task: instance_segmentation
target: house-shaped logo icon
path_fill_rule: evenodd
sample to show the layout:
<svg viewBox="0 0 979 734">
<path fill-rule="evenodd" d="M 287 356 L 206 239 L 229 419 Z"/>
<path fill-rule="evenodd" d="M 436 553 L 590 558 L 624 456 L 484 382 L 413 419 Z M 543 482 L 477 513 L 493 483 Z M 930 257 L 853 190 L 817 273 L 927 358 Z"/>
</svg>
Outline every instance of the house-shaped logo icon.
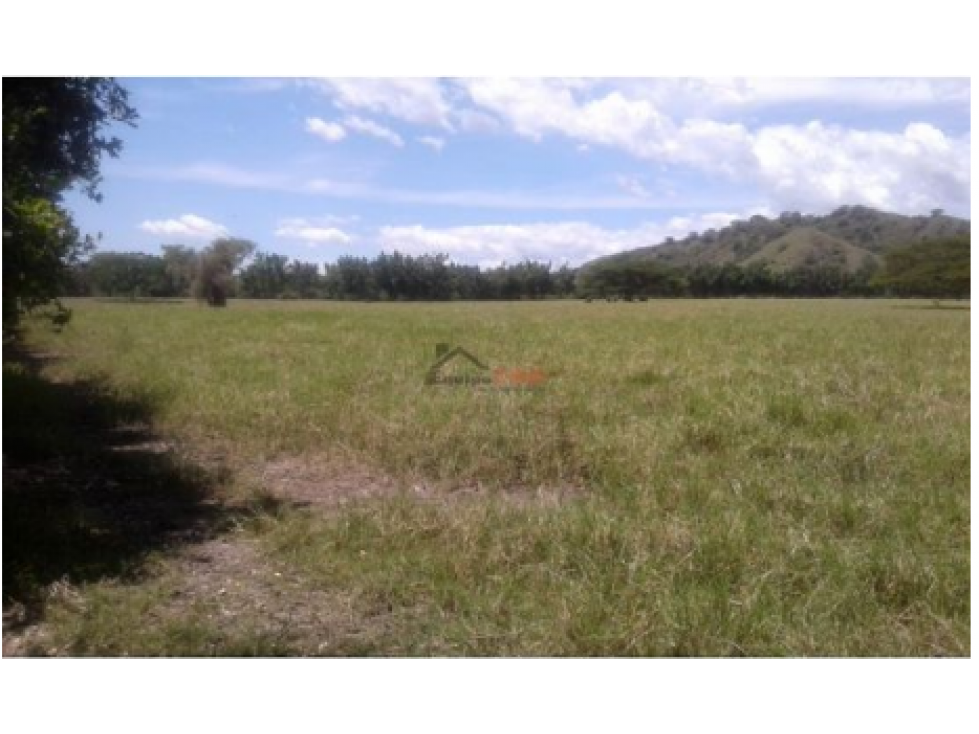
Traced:
<svg viewBox="0 0 979 734">
<path fill-rule="evenodd" d="M 426 374 L 425 382 L 430 385 L 437 384 L 481 384 L 490 382 L 489 367 L 467 350 L 459 346 L 453 348 L 447 343 L 437 343 L 435 353 L 436 358 Z M 441 374 L 442 369 L 450 362 L 460 358 L 466 360 L 481 371 L 474 375 L 449 376 Z"/>
<path fill-rule="evenodd" d="M 447 343 L 436 344 L 435 360 L 426 374 L 425 383 L 429 385 L 442 384 L 455 384 L 472 385 L 491 384 L 498 388 L 534 388 L 542 384 L 546 378 L 542 370 L 538 368 L 522 369 L 510 369 L 502 366 L 492 369 L 467 350 L 458 346 L 453 348 Z M 461 358 L 476 367 L 478 371 L 455 375 L 442 375 L 442 370 L 448 363 Z"/>
</svg>

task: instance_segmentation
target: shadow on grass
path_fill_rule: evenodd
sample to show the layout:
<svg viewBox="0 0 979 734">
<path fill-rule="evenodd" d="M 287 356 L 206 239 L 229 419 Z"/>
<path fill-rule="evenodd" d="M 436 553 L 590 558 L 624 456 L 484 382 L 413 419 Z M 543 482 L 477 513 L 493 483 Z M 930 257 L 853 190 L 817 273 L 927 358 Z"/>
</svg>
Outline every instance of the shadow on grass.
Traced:
<svg viewBox="0 0 979 734">
<path fill-rule="evenodd" d="M 138 578 L 149 553 L 205 539 L 231 527 L 236 512 L 215 499 L 213 488 L 226 477 L 182 462 L 148 427 L 153 412 L 151 402 L 119 397 L 97 382 L 54 383 L 40 372 L 40 359 L 5 348 L 3 370 L 3 582 L 4 627 L 8 629 L 8 610 L 15 606 L 19 611 L 9 628 L 31 623 L 40 615 L 48 585 L 66 578 L 72 584 L 111 578 L 129 580 Z"/>
</svg>

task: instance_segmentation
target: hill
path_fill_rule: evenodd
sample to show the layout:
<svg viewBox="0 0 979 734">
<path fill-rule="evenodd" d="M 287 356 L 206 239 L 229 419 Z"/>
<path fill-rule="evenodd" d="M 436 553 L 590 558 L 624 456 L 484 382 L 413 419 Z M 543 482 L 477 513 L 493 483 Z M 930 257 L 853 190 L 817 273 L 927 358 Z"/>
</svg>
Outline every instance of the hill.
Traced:
<svg viewBox="0 0 979 734">
<path fill-rule="evenodd" d="M 826 234 L 811 226 L 804 226 L 795 228 L 765 245 L 759 250 L 743 261 L 744 265 L 764 264 L 776 272 L 784 272 L 809 267 L 824 265 L 831 265 L 847 272 L 855 272 L 862 268 L 878 265 L 879 255 L 869 250 L 855 245 L 845 240 Z"/>
<path fill-rule="evenodd" d="M 925 241 L 970 235 L 970 222 L 935 210 L 930 216 L 909 216 L 879 211 L 865 206 L 844 206 L 827 215 L 819 216 L 788 212 L 773 219 L 757 215 L 745 221 L 736 221 L 722 229 L 695 233 L 678 240 L 669 238 L 663 243 L 620 253 L 587 263 L 580 268 L 583 273 L 596 264 L 621 265 L 651 262 L 681 268 L 709 265 L 768 266 L 772 271 L 785 272 L 835 267 L 850 274 L 879 266 L 883 254 L 893 249 Z"/>
</svg>

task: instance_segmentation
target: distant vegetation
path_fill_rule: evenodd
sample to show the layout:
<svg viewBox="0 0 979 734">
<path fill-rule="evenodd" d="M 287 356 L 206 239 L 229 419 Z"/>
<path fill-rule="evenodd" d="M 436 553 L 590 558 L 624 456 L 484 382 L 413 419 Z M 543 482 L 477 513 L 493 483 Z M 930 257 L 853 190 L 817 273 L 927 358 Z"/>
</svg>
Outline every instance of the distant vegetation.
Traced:
<svg viewBox="0 0 979 734">
<path fill-rule="evenodd" d="M 289 259 L 281 255 L 259 252 L 245 268 L 227 257 L 218 259 L 217 270 L 207 264 L 214 256 L 215 248 L 225 248 L 230 240 L 219 240 L 201 252 L 178 245 L 164 245 L 162 257 L 138 253 L 99 253 L 74 269 L 69 294 L 122 297 L 186 297 L 192 295 L 211 302 L 204 290 L 204 283 L 213 283 L 223 294 L 251 298 L 362 300 L 510 300 L 573 296 L 575 271 L 567 267 L 554 269 L 551 264 L 530 261 L 487 269 L 451 263 L 445 255 L 412 256 L 399 253 L 383 253 L 375 258 L 342 257 L 323 272 L 317 264 Z M 234 255 L 240 260 L 244 251 L 240 246 Z"/>
<path fill-rule="evenodd" d="M 902 216 L 859 206 L 842 208 L 822 217 L 789 212 L 772 219 L 760 216 L 732 223 L 728 227 L 618 254 L 587 263 L 579 269 L 577 294 L 587 298 L 630 299 L 663 296 L 772 296 L 795 297 L 899 295 L 903 296 L 968 297 L 969 291 L 970 223 L 935 210 L 930 216 Z"/>
<path fill-rule="evenodd" d="M 884 253 L 895 248 L 919 242 L 970 235 L 970 221 L 946 215 L 942 210 L 935 210 L 928 216 L 908 216 L 884 212 L 863 206 L 842 206 L 826 216 L 805 215 L 795 212 L 786 212 L 774 218 L 756 215 L 745 221 L 736 221 L 721 230 L 712 229 L 677 240 L 669 238 L 663 243 L 613 255 L 594 262 L 616 263 L 653 261 L 679 268 L 734 265 L 745 266 L 764 264 L 778 271 L 806 268 L 834 267 L 849 273 L 878 266 Z"/>
<path fill-rule="evenodd" d="M 327 266 L 324 286 L 327 297 L 348 300 L 490 300 L 541 299 L 549 296 L 570 297 L 574 292 L 574 271 L 566 266 L 556 270 L 548 263 L 530 261 L 484 269 L 478 267 L 451 263 L 446 255 L 426 255 L 415 257 L 395 252 L 391 254 L 383 253 L 374 259 L 343 257 L 336 264 Z"/>
<path fill-rule="evenodd" d="M 883 290 L 875 287 L 871 281 L 872 271 L 851 274 L 837 268 L 824 266 L 780 272 L 762 264 L 740 265 L 699 265 L 692 267 L 673 267 L 654 261 L 645 262 L 600 263 L 585 270 L 579 275 L 577 292 L 581 297 L 631 300 L 652 297 L 714 297 L 759 296 L 800 297 L 866 296 L 883 294 Z"/>
<path fill-rule="evenodd" d="M 98 253 L 73 270 L 69 294 L 134 297 L 195 297 L 220 306 L 227 297 L 380 301 L 509 300 L 576 297 L 588 299 L 633 300 L 654 297 L 734 297 L 922 296 L 936 298 L 959 298 L 969 296 L 969 222 L 936 211 L 926 218 L 883 213 L 864 207 L 844 207 L 824 217 L 787 213 L 773 219 L 757 216 L 725 228 L 603 258 L 575 269 L 530 261 L 490 268 L 453 263 L 443 254 L 412 256 L 395 251 L 372 258 L 342 257 L 327 267 L 260 251 L 243 267 L 256 245 L 243 240 L 220 239 L 200 252 L 180 245 L 164 245 L 162 256 L 133 253 Z"/>
<path fill-rule="evenodd" d="M 885 266 L 875 282 L 876 286 L 899 295 L 918 296 L 968 298 L 970 294 L 970 241 L 968 237 L 960 237 L 936 242 L 926 242 L 893 250 L 885 255 Z"/>
<path fill-rule="evenodd" d="M 141 253 L 104 252 L 95 254 L 87 261 L 72 268 L 68 285 L 68 295 L 120 296 L 132 298 L 149 297 L 186 297 L 191 295 L 214 306 L 224 306 L 229 295 L 234 295 L 236 290 L 235 272 L 255 248 L 255 244 L 246 240 L 222 237 L 200 251 L 180 245 L 164 245 L 162 257 Z"/>
</svg>

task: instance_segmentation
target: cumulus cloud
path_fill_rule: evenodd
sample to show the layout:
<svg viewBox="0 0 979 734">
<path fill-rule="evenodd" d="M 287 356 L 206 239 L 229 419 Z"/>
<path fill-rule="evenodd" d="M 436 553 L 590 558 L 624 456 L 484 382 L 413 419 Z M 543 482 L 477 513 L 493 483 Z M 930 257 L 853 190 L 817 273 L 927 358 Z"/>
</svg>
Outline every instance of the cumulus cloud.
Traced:
<svg viewBox="0 0 979 734">
<path fill-rule="evenodd" d="M 225 226 L 194 214 L 185 214 L 176 218 L 161 220 L 145 220 L 139 226 L 142 230 L 155 235 L 192 239 L 212 239 L 229 235 L 229 230 Z"/>
<path fill-rule="evenodd" d="M 353 240 L 346 232 L 333 225 L 338 218 L 328 217 L 315 220 L 311 220 L 303 218 L 290 218 L 281 220 L 274 233 L 276 237 L 300 240 L 310 245 L 327 244 L 348 244 Z"/>
<path fill-rule="evenodd" d="M 798 208 L 823 208 L 845 203 L 860 203 L 891 210 L 916 211 L 948 206 L 968 208 L 970 184 L 970 143 L 968 138 L 949 137 L 928 123 L 912 123 L 899 133 L 860 131 L 814 122 L 804 126 L 777 126 L 760 129 L 751 139 L 751 151 L 756 163 L 755 174 L 777 202 Z"/>
<path fill-rule="evenodd" d="M 305 125 L 306 131 L 330 143 L 338 142 L 346 137 L 346 132 L 343 126 L 335 122 L 330 122 L 314 117 L 306 118 Z"/>
<path fill-rule="evenodd" d="M 725 226 L 740 216 L 732 213 L 711 213 L 687 217 L 675 217 L 663 222 L 650 222 L 631 229 L 607 229 L 584 221 L 547 222 L 523 224 L 498 224 L 435 228 L 418 225 L 380 227 L 376 241 L 382 250 L 391 251 L 396 249 L 407 254 L 444 253 L 456 261 L 483 266 L 495 266 L 504 262 L 513 263 L 528 259 L 576 265 L 591 259 L 634 248 L 658 244 L 669 236 L 682 237 L 692 232 Z"/>
<path fill-rule="evenodd" d="M 311 82 L 351 117 L 343 124 L 323 122 L 318 134 L 334 142 L 346 132 L 366 133 L 397 146 L 405 144 L 397 132 L 354 113 L 362 110 L 416 125 L 437 126 L 449 134 L 506 131 L 537 142 L 549 136 L 564 136 L 582 153 L 600 147 L 615 149 L 656 166 L 679 166 L 709 177 L 745 185 L 776 208 L 823 209 L 856 202 L 910 213 L 940 206 L 959 212 L 969 211 L 971 138 L 968 133 L 952 135 L 930 122 L 929 111 L 944 110 L 966 115 L 972 97 L 969 78 L 653 78 L 649 79 L 471 78 L 445 80 L 430 79 L 328 79 Z M 818 119 L 844 107 L 847 111 L 902 112 L 911 123 L 903 130 L 842 126 Z M 417 138 L 437 151 L 439 137 L 428 135 Z M 780 110 L 792 110 L 792 123 L 780 124 Z M 796 123 L 802 110 L 815 122 L 807 124 Z"/>
<path fill-rule="evenodd" d="M 418 142 L 431 148 L 437 152 L 441 152 L 445 145 L 445 139 L 433 136 L 422 136 L 418 138 Z"/>
<path fill-rule="evenodd" d="M 708 75 L 704 76 L 628 77 L 613 75 L 571 76 L 540 75 L 502 76 L 473 75 L 449 78 L 429 76 L 332 76 L 303 78 L 299 83 L 316 88 L 342 109 L 386 115 L 409 123 L 462 129 L 471 132 L 487 132 L 499 127 L 501 118 L 508 121 L 524 115 L 526 103 L 512 113 L 498 107 L 500 84 L 510 84 L 509 95 L 537 104 L 543 100 L 547 109 L 556 109 L 566 93 L 583 98 L 600 99 L 616 92 L 629 100 L 646 102 L 680 119 L 783 106 L 813 104 L 837 104 L 852 109 L 885 110 L 957 106 L 964 109 L 969 103 L 972 88 L 968 78 L 785 76 Z M 275 80 L 257 80 L 272 89 L 280 88 Z M 465 104 L 468 95 L 475 104 Z"/>
<path fill-rule="evenodd" d="M 843 204 L 860 203 L 904 211 L 917 211 L 935 206 L 968 208 L 970 180 L 970 136 L 950 137 L 931 124 L 916 121 L 899 132 L 854 129 L 817 122 L 801 125 L 764 125 L 752 130 L 743 123 L 696 117 L 678 121 L 668 112 L 665 95 L 644 94 L 633 85 L 609 89 L 593 86 L 562 79 L 491 79 L 461 80 L 473 103 L 492 112 L 517 134 L 537 141 L 550 134 L 562 135 L 581 145 L 599 145 L 615 148 L 651 162 L 689 167 L 708 174 L 756 186 L 777 206 L 817 209 Z M 855 89 L 893 90 L 909 104 L 939 100 L 956 101 L 969 90 L 953 79 L 946 88 L 932 80 L 857 81 Z M 727 85 L 709 80 L 692 80 L 693 89 L 714 89 L 714 97 L 734 106 L 740 97 L 787 98 L 790 84 Z M 848 87 L 839 80 L 803 82 L 801 96 L 814 97 Z M 671 89 L 686 82 L 673 80 Z"/>
<path fill-rule="evenodd" d="M 397 147 L 403 147 L 404 142 L 400 135 L 390 129 L 371 120 L 353 116 L 345 117 L 344 123 L 348 129 L 370 136 L 377 138 Z"/>
<path fill-rule="evenodd" d="M 433 125 L 449 129 L 450 105 L 444 94 L 443 87 L 437 78 L 325 78 L 314 81 L 318 88 L 332 98 L 342 110 L 362 110 L 387 115 L 410 123 Z"/>
</svg>

